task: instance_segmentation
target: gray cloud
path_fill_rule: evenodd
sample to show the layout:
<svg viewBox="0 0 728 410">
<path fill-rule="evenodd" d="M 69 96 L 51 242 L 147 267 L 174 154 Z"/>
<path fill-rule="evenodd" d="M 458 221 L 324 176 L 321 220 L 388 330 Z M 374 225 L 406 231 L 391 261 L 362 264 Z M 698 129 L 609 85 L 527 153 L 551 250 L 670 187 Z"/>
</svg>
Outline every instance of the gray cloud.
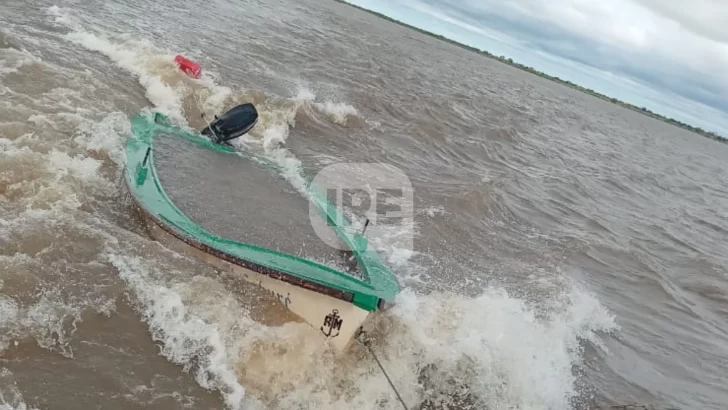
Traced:
<svg viewBox="0 0 728 410">
<path fill-rule="evenodd" d="M 724 0 L 695 0 L 691 1 L 679 0 L 636 0 L 634 1 L 661 15 L 678 23 L 686 29 L 696 34 L 718 42 L 728 43 L 728 26 L 725 21 L 728 21 L 728 3 Z"/>
<path fill-rule="evenodd" d="M 685 97 L 728 111 L 728 78 L 725 74 L 728 64 L 728 1 L 716 0 L 702 0 L 687 2 L 671 0 L 613 0 L 609 2 L 568 0 L 404 0 L 409 7 L 448 17 L 472 28 L 485 27 L 499 31 L 525 42 L 532 48 L 641 81 L 664 89 L 668 89 Z"/>
</svg>

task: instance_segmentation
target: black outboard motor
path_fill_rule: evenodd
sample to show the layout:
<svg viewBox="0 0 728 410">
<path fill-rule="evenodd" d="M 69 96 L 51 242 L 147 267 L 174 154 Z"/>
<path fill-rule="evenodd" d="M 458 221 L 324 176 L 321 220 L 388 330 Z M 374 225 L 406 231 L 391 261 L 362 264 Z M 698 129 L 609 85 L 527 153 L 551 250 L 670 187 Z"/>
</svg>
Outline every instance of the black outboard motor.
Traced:
<svg viewBox="0 0 728 410">
<path fill-rule="evenodd" d="M 258 113 L 253 104 L 247 103 L 235 107 L 229 110 L 220 117 L 216 117 L 215 121 L 210 124 L 201 131 L 201 134 L 207 136 L 217 143 L 227 143 L 231 140 L 237 138 L 246 133 L 257 123 L 258 117 Z"/>
</svg>

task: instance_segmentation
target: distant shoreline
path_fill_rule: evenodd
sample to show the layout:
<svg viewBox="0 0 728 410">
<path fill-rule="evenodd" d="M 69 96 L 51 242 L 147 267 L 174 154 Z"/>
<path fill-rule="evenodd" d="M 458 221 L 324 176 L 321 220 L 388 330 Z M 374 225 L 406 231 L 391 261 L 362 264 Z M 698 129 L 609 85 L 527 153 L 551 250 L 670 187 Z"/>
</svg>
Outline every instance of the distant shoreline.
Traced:
<svg viewBox="0 0 728 410">
<path fill-rule="evenodd" d="M 714 132 L 705 130 L 659 114 L 655 113 L 644 107 L 639 107 L 605 95 L 595 91 L 578 85 L 566 80 L 543 73 L 529 66 L 521 64 L 503 56 L 496 56 L 487 51 L 478 49 L 455 41 L 442 36 L 410 25 L 377 12 L 349 3 L 344 0 L 332 0 L 355 8 L 383 19 L 432 37 L 501 62 L 511 66 L 582 92 L 642 114 L 695 133 L 721 142 L 728 143 L 728 138 L 722 136 Z"/>
</svg>

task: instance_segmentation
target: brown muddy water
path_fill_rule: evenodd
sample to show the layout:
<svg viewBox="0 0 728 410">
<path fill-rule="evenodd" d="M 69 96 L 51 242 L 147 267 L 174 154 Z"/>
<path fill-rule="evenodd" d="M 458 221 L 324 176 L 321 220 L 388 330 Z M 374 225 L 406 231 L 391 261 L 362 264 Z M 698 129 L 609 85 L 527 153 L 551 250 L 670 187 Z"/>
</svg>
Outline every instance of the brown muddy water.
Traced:
<svg viewBox="0 0 728 410">
<path fill-rule="evenodd" d="M 320 238 L 309 217 L 309 208 L 315 209 L 315 204 L 309 202 L 305 196 L 306 191 L 299 192 L 284 176 L 273 171 L 276 164 L 262 164 L 258 156 L 246 157 L 210 150 L 176 136 L 163 134 L 156 137 L 154 143 L 154 165 L 166 193 L 179 209 L 192 220 L 213 234 L 243 242 L 257 245 L 311 260 L 336 268 L 347 270 L 348 266 L 357 265 L 346 263 L 347 255 L 338 248 L 329 245 L 330 241 L 340 246 L 335 233 L 329 229 L 324 231 L 327 235 Z M 325 226 L 319 218 L 319 226 Z M 351 273 L 359 273 L 356 269 Z"/>
<path fill-rule="evenodd" d="M 728 146 L 666 125 L 403 28 L 336 2 L 304 0 L 178 2 L 162 1 L 1 0 L 0 13 L 0 409 L 37 409 L 398 409 L 399 404 L 373 359 L 360 347 L 337 359 L 309 326 L 293 320 L 269 325 L 253 319 L 250 297 L 235 282 L 148 239 L 120 181 L 130 116 L 143 108 L 164 112 L 180 125 L 202 128 L 201 110 L 210 116 L 240 102 L 254 102 L 262 119 L 240 145 L 278 164 L 288 186 L 239 177 L 240 186 L 262 198 L 291 198 L 290 208 L 275 203 L 278 217 L 299 216 L 297 192 L 304 177 L 335 163 L 383 162 L 401 169 L 414 185 L 414 250 L 408 249 L 398 229 L 380 230 L 371 238 L 403 284 L 396 304 L 372 323 L 373 346 L 410 408 L 539 409 L 590 409 L 630 403 L 648 404 L 660 409 L 725 409 L 728 402 Z M 179 52 L 202 64 L 205 75 L 195 82 L 177 71 L 171 59 Z M 266 241 L 275 244 L 280 233 L 260 231 Z M 235 174 L 226 174 L 226 183 L 235 189 Z M 253 222 L 255 209 L 240 207 Z"/>
</svg>

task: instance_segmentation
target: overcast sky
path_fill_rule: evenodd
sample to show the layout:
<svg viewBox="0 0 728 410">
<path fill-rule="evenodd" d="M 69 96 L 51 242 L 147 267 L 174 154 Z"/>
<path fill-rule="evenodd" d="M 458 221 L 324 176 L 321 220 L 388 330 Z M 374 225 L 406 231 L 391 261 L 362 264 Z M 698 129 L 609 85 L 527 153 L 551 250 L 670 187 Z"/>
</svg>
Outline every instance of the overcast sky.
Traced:
<svg viewBox="0 0 728 410">
<path fill-rule="evenodd" d="M 377 11 L 402 21 L 499 55 L 503 55 L 546 72 L 685 122 L 728 135 L 728 15 L 728 0 L 347 0 L 363 7 Z"/>
</svg>

